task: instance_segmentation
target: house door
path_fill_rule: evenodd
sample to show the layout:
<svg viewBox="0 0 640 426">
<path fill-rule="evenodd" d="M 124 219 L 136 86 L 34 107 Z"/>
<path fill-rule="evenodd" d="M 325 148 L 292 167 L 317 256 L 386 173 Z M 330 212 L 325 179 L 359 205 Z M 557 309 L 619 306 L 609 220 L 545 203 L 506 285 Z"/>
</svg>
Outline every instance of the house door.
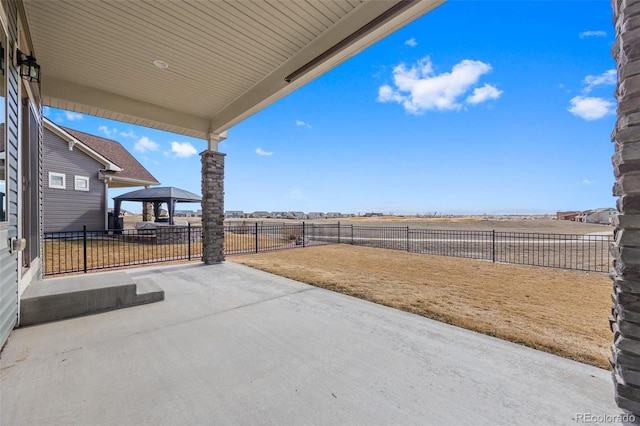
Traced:
<svg viewBox="0 0 640 426">
<path fill-rule="evenodd" d="M 37 116 L 29 99 L 25 98 L 23 102 L 22 145 L 22 226 L 22 233 L 21 237 L 26 239 L 27 244 L 25 249 L 22 253 L 22 259 L 23 273 L 39 255 L 40 247 L 40 241 L 38 229 L 39 215 L 39 142 L 40 134 Z"/>
</svg>

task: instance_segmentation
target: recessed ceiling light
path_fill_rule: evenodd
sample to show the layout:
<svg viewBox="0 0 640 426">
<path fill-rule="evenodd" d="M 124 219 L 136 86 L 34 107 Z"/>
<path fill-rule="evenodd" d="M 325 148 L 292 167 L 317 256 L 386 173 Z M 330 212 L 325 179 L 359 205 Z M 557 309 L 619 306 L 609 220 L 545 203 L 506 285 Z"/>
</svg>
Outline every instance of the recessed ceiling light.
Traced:
<svg viewBox="0 0 640 426">
<path fill-rule="evenodd" d="M 160 60 L 154 60 L 153 63 L 155 66 L 161 69 L 165 69 L 169 67 L 168 63 L 164 61 Z"/>
</svg>

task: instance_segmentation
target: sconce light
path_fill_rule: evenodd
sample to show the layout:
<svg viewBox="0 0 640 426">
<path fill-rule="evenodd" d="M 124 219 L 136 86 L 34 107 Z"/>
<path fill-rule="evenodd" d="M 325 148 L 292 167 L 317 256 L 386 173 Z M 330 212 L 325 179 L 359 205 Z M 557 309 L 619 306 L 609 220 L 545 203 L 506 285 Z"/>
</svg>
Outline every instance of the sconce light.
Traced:
<svg viewBox="0 0 640 426">
<path fill-rule="evenodd" d="M 25 79 L 31 82 L 35 82 L 40 83 L 40 65 L 37 64 L 36 59 L 33 54 L 27 55 L 17 49 L 17 63 L 20 69 L 20 76 Z"/>
</svg>

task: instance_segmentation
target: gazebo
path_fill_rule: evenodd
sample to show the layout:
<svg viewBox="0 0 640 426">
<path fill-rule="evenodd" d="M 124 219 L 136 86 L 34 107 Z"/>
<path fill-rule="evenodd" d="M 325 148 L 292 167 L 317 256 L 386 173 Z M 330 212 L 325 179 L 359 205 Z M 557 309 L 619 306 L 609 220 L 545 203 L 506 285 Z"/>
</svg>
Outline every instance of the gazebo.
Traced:
<svg viewBox="0 0 640 426">
<path fill-rule="evenodd" d="M 187 202 L 192 203 L 197 202 L 201 202 L 201 197 L 191 192 L 181 189 L 173 187 L 153 187 L 129 192 L 113 198 L 114 200 L 114 217 L 118 218 L 120 213 L 122 201 L 129 201 L 148 202 L 153 203 L 154 209 L 154 217 L 157 222 L 160 210 L 160 206 L 163 202 L 167 204 L 169 217 L 169 224 L 174 225 L 173 217 L 176 203 L 183 202 Z"/>
</svg>

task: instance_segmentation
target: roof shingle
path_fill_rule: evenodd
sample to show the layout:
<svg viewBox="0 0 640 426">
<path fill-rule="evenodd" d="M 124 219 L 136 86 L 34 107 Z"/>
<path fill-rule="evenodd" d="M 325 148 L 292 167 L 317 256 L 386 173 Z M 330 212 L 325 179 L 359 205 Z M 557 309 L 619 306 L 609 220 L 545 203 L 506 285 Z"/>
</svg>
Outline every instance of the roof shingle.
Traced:
<svg viewBox="0 0 640 426">
<path fill-rule="evenodd" d="M 156 185 L 160 182 L 118 142 L 61 126 L 61 128 L 83 143 L 121 168 L 123 170 L 113 173 L 113 177 L 132 179 L 148 182 L 151 185 Z"/>
</svg>

